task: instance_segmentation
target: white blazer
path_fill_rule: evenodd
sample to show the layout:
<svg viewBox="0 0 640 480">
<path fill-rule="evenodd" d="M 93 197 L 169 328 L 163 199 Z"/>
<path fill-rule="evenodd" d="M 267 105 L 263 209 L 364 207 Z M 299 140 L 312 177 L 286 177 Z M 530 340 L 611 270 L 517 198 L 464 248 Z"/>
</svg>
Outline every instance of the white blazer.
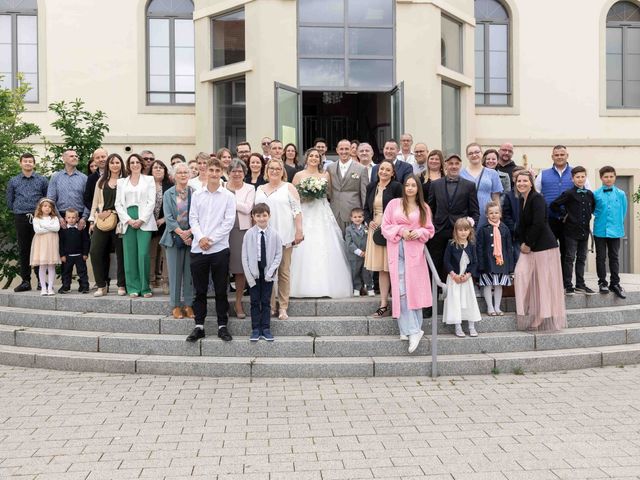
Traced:
<svg viewBox="0 0 640 480">
<path fill-rule="evenodd" d="M 128 207 L 134 206 L 138 206 L 138 214 L 139 218 L 143 223 L 140 229 L 144 231 L 157 231 L 157 225 L 153 213 L 155 205 L 155 200 L 156 190 L 154 178 L 151 176 L 141 175 L 138 184 L 134 186 L 130 181 L 130 177 L 122 178 L 117 180 L 117 188 L 115 206 L 119 219 L 123 227 L 122 233 L 124 234 L 128 227 L 127 221 L 132 219 L 127 212 Z"/>
</svg>

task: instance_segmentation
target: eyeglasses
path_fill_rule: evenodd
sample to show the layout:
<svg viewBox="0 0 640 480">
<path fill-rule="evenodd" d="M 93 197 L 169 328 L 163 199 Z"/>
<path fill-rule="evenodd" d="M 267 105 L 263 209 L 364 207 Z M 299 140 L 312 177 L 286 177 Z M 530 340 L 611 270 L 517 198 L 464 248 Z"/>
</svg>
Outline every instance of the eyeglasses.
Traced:
<svg viewBox="0 0 640 480">
<path fill-rule="evenodd" d="M 262 146 L 267 146 L 271 144 L 271 142 L 262 142 Z"/>
<path fill-rule="evenodd" d="M 273 171 L 282 171 L 282 168 L 278 167 L 270 167 L 266 170 Z"/>
<path fill-rule="evenodd" d="M 481 151 L 478 150 L 474 151 L 468 152 L 469 155 L 481 155 L 482 153 Z"/>
<path fill-rule="evenodd" d="M 140 162 L 136 160 L 133 160 L 129 162 L 129 165 L 140 165 Z"/>
<path fill-rule="evenodd" d="M 142 157 L 142 160 L 147 161 L 152 161 L 156 159 L 153 157 Z"/>
<path fill-rule="evenodd" d="M 231 170 L 230 174 L 244 174 L 244 171 L 241 169 L 237 169 L 239 170 Z"/>
<path fill-rule="evenodd" d="M 425 153 L 428 151 L 424 150 L 414 150 L 414 153 Z"/>
</svg>

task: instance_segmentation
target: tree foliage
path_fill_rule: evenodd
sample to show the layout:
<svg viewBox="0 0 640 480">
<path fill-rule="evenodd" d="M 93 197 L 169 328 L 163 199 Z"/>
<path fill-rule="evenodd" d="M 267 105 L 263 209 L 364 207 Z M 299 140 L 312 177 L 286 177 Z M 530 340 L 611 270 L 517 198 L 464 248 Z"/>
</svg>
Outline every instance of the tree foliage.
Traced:
<svg viewBox="0 0 640 480">
<path fill-rule="evenodd" d="M 99 110 L 93 113 L 85 110 L 85 103 L 80 99 L 76 99 L 68 103 L 64 101 L 50 104 L 48 108 L 56 114 L 57 118 L 51 125 L 61 133 L 62 143 L 53 143 L 45 138 L 44 142 L 48 153 L 46 158 L 49 164 L 54 171 L 62 168 L 61 156 L 64 150 L 71 148 L 75 150 L 79 158 L 78 170 L 86 171 L 86 167 L 94 151 L 101 146 L 105 133 L 109 131 L 109 127 L 106 121 L 107 115 Z"/>
<path fill-rule="evenodd" d="M 20 172 L 19 159 L 20 155 L 27 152 L 32 152 L 33 147 L 28 141 L 29 137 L 40 134 L 40 129 L 37 125 L 23 121 L 21 117 L 24 110 L 24 98 L 29 89 L 27 84 L 22 83 L 15 89 L 0 88 L 0 192 L 5 193 L 10 178 Z M 6 202 L 3 198 L 0 202 L 0 282 L 5 281 L 3 288 L 7 288 L 19 272 L 17 264 L 18 254 L 15 231 L 12 213 L 8 209 Z"/>
</svg>

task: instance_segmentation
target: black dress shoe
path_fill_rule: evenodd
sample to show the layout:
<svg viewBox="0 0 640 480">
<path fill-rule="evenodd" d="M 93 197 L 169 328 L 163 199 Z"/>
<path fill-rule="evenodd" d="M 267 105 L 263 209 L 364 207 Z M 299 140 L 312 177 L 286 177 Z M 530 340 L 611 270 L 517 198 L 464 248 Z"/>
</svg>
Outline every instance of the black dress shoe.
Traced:
<svg viewBox="0 0 640 480">
<path fill-rule="evenodd" d="M 599 293 L 602 294 L 608 294 L 610 290 L 609 289 L 606 285 L 600 285 L 599 288 Z"/>
<path fill-rule="evenodd" d="M 197 328 L 196 326 L 186 339 L 187 342 L 196 342 L 197 340 L 205 337 L 205 332 L 203 328 Z"/>
<path fill-rule="evenodd" d="M 65 294 L 70 293 L 70 288 L 60 287 L 60 289 L 58 291 L 59 294 Z"/>
<path fill-rule="evenodd" d="M 218 337 L 224 341 L 231 341 L 232 337 L 228 331 L 227 326 L 223 326 L 218 329 Z"/>
<path fill-rule="evenodd" d="M 618 297 L 622 299 L 626 299 L 626 296 L 623 288 L 619 285 L 610 285 L 610 290 Z"/>
<path fill-rule="evenodd" d="M 31 290 L 31 286 L 29 282 L 23 281 L 23 282 L 14 288 L 14 292 L 18 293 L 21 292 L 29 291 Z"/>
<path fill-rule="evenodd" d="M 82 294 L 88 294 L 90 291 L 89 287 L 79 288 L 78 292 Z"/>
</svg>

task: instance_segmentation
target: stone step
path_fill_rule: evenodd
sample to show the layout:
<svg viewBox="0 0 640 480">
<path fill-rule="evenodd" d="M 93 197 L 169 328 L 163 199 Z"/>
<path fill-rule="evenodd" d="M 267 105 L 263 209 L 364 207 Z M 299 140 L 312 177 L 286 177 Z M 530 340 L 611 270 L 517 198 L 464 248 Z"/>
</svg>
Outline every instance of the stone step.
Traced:
<svg viewBox="0 0 640 480">
<path fill-rule="evenodd" d="M 53 296 L 42 296 L 34 291 L 19 293 L 0 291 L 0 306 L 56 311 L 85 312 L 150 315 L 164 316 L 170 313 L 168 297 L 161 294 L 149 299 L 122 297 L 112 294 L 97 299 L 90 294 L 60 294 Z M 362 297 L 342 299 L 292 299 L 288 313 L 292 316 L 318 316 L 322 317 L 339 316 L 367 316 L 372 314 L 379 305 L 379 296 L 377 297 Z M 613 295 L 576 295 L 566 297 L 566 306 L 570 309 L 630 305 L 640 304 L 640 291 L 629 291 L 625 300 L 619 299 Z M 513 298 L 504 298 L 502 306 L 504 311 L 515 311 L 515 302 Z M 214 301 L 210 298 L 208 307 L 211 314 L 215 313 Z M 244 296 L 243 303 L 245 311 L 249 311 L 249 298 Z M 482 311 L 486 310 L 484 300 L 478 297 L 478 302 Z M 229 296 L 232 307 L 234 299 Z"/>
<path fill-rule="evenodd" d="M 15 366 L 91 372 L 129 373 L 182 376 L 231 377 L 306 377 L 321 378 L 350 377 L 429 376 L 431 372 L 431 358 L 422 356 L 400 357 L 379 356 L 375 357 L 315 358 L 304 357 L 300 358 L 210 357 L 176 357 L 160 355 L 134 355 L 69 351 L 0 345 L 0 364 Z M 640 363 L 640 344 L 633 344 L 537 352 L 518 352 L 439 356 L 438 371 L 441 376 L 511 373 L 522 374 L 531 372 L 554 371 Z"/>
<path fill-rule="evenodd" d="M 12 346 L 88 352 L 141 355 L 224 357 L 268 357 L 272 358 L 307 357 L 324 357 L 409 356 L 406 342 L 400 341 L 396 335 L 328 336 L 278 336 L 275 342 L 249 342 L 248 336 L 236 335 L 233 342 L 223 342 L 215 336 L 215 329 L 209 331 L 210 335 L 201 341 L 193 343 L 186 342 L 183 335 L 94 332 L 45 328 L 20 327 L 2 325 L 0 329 L 0 344 Z M 554 333 L 510 332 L 497 332 L 482 334 L 478 337 L 458 338 L 451 334 L 438 335 L 438 352 L 443 355 L 495 353 L 552 350 L 640 343 L 640 323 L 590 327 L 578 327 Z M 414 355 L 428 355 L 430 351 L 430 337 L 425 335 Z"/>
<path fill-rule="evenodd" d="M 158 334 L 187 335 L 193 327 L 193 319 L 176 319 L 162 315 L 143 315 L 64 311 L 52 311 L 12 307 L 0 307 L 0 324 L 15 326 L 120 333 Z M 281 321 L 276 318 L 272 319 L 272 332 L 278 336 L 346 336 L 369 335 L 399 335 L 397 321 L 388 317 L 380 319 L 362 316 L 341 317 L 337 316 L 315 317 L 303 316 Z M 640 305 L 623 305 L 614 307 L 603 307 L 587 309 L 575 309 L 567 311 L 569 328 L 613 325 L 640 322 Z M 514 313 L 508 313 L 503 316 L 490 317 L 484 314 L 482 321 L 477 323 L 477 330 L 481 333 L 516 331 L 516 325 Z M 232 332 L 247 333 L 251 330 L 251 320 L 231 318 L 229 324 Z M 216 322 L 214 317 L 209 317 L 204 325 L 208 331 L 215 330 Z M 441 324 L 437 327 L 440 334 L 453 333 L 453 327 Z M 423 326 L 425 333 L 431 333 L 431 319 L 425 319 Z"/>
</svg>

